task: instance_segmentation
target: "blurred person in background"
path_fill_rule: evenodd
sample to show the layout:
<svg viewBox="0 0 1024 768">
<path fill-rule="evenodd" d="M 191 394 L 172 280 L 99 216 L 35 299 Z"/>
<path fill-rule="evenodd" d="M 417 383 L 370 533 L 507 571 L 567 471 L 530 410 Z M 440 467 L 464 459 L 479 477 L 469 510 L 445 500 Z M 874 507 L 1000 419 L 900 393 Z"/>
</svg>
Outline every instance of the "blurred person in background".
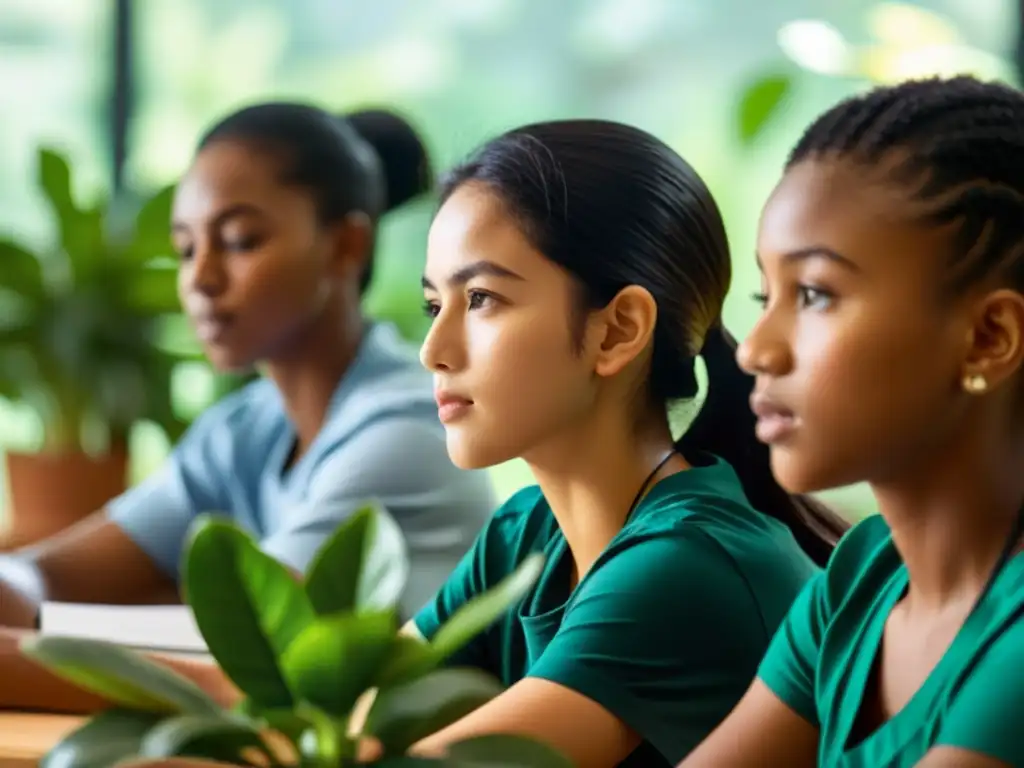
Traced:
<svg viewBox="0 0 1024 768">
<path fill-rule="evenodd" d="M 212 365 L 223 370 L 246 370 L 258 365 L 264 376 L 212 406 L 197 419 L 160 470 L 85 521 L 42 543 L 0 559 L 0 627 L 33 627 L 43 600 L 132 604 L 160 601 L 177 594 L 178 568 L 188 527 L 200 512 L 223 512 L 252 533 L 266 552 L 301 574 L 326 538 L 365 501 L 376 498 L 388 511 L 379 528 L 380 546 L 392 552 L 396 578 L 410 575 L 400 607 L 409 616 L 429 599 L 471 544 L 495 505 L 487 475 L 458 469 L 448 459 L 429 376 L 393 326 L 364 317 L 360 301 L 371 280 L 376 226 L 383 215 L 428 190 L 432 177 L 425 149 L 411 126 L 389 112 L 365 111 L 338 118 L 310 105 L 268 102 L 243 109 L 221 121 L 202 138 L 194 162 L 177 187 L 171 228 L 180 261 L 179 296 Z M 0 659 L 0 679 L 9 679 Z"/>
</svg>

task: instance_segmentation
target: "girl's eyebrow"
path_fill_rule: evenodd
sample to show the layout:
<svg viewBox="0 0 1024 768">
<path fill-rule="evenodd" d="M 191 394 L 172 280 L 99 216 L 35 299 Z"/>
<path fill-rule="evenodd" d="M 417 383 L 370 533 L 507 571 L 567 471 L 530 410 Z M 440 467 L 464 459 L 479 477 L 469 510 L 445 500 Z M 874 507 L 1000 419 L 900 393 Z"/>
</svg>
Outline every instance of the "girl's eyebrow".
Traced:
<svg viewBox="0 0 1024 768">
<path fill-rule="evenodd" d="M 522 276 L 502 266 L 490 261 L 480 260 L 461 267 L 453 272 L 446 281 L 451 286 L 460 286 L 477 276 L 484 275 L 501 278 L 519 280 L 525 280 Z M 424 275 L 421 279 L 421 284 L 424 289 L 436 289 L 435 285 Z"/>
</svg>

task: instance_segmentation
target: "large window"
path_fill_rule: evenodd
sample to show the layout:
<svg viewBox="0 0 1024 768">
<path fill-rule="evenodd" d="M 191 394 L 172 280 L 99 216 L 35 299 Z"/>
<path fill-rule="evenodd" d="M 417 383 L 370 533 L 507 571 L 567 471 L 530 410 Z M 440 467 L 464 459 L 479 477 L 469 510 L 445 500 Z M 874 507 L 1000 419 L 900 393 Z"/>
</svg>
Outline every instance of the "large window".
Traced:
<svg viewBox="0 0 1024 768">
<path fill-rule="evenodd" d="M 107 126 L 110 82 L 108 61 L 110 4 L 104 0 L 78 0 L 68 3 L 57 0 L 0 0 L 0 137 L 0 237 L 43 243 L 52 235 L 52 223 L 37 187 L 36 150 L 41 143 L 61 148 L 73 158 L 78 189 L 84 195 L 102 188 L 109 181 L 110 157 Z M 40 427 L 30 411 L 0 400 L 0 434 L 3 447 L 28 447 L 39 439 Z M 5 491 L 3 468 L 0 463 L 0 522 Z"/>
</svg>

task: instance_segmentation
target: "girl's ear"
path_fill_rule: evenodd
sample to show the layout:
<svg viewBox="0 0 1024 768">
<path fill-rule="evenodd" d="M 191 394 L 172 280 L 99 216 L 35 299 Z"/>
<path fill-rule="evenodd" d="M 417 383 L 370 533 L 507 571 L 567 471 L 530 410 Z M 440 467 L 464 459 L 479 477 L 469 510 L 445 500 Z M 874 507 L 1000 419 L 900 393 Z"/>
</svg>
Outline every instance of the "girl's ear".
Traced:
<svg viewBox="0 0 1024 768">
<path fill-rule="evenodd" d="M 342 220 L 331 227 L 329 234 L 330 239 L 329 246 L 330 269 L 338 276 L 343 276 L 357 283 L 363 273 L 371 248 L 373 233 L 373 223 L 365 213 L 357 212 L 348 215 Z"/>
<path fill-rule="evenodd" d="M 616 375 L 647 350 L 652 339 L 657 320 L 657 305 L 651 293 L 641 286 L 632 285 L 623 288 L 593 319 L 598 325 L 597 333 L 599 342 L 596 352 L 595 371 L 599 376 L 608 377 Z"/>
<path fill-rule="evenodd" d="M 968 347 L 963 366 L 961 383 L 964 389 L 973 394 L 981 394 L 997 387 L 1014 376 L 1024 362 L 1024 295 L 1010 289 L 1000 289 L 984 296 L 978 303 L 974 316 L 974 321 L 969 331 Z"/>
</svg>

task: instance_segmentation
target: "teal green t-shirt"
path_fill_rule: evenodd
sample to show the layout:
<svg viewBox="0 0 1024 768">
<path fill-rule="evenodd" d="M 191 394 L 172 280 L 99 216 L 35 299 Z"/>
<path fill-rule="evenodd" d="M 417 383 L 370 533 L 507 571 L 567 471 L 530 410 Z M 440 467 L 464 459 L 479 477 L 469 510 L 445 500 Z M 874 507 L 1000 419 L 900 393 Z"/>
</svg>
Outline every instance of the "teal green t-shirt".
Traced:
<svg viewBox="0 0 1024 768">
<path fill-rule="evenodd" d="M 439 593 L 415 618 L 416 627 L 428 639 L 467 600 L 494 585 L 534 551 L 546 554 L 545 568 L 534 587 L 521 603 L 449 660 L 452 665 L 477 667 L 497 676 L 507 687 L 528 676 L 553 681 L 592 699 L 640 734 L 643 742 L 622 766 L 674 766 L 726 716 L 752 681 L 771 637 L 804 584 L 818 571 L 782 523 L 752 510 L 731 467 L 719 459 L 709 459 L 707 464 L 664 478 L 650 491 L 576 588 L 570 591 L 572 560 L 566 541 L 538 487 L 521 490 L 497 512 Z"/>
<path fill-rule="evenodd" d="M 914 766 L 932 746 L 955 746 L 987 755 L 1014 765 L 1024 766 L 1024 730 L 1020 723 L 1024 702 L 1024 557 L 1012 558 L 930 675 L 902 710 L 859 743 L 848 743 L 880 647 L 886 620 L 908 587 L 908 576 L 882 517 L 874 516 L 857 525 L 841 540 L 825 572 L 811 581 L 794 604 L 761 665 L 758 676 L 783 701 L 820 730 L 818 765 L 834 768 L 865 768 Z"/>
</svg>

